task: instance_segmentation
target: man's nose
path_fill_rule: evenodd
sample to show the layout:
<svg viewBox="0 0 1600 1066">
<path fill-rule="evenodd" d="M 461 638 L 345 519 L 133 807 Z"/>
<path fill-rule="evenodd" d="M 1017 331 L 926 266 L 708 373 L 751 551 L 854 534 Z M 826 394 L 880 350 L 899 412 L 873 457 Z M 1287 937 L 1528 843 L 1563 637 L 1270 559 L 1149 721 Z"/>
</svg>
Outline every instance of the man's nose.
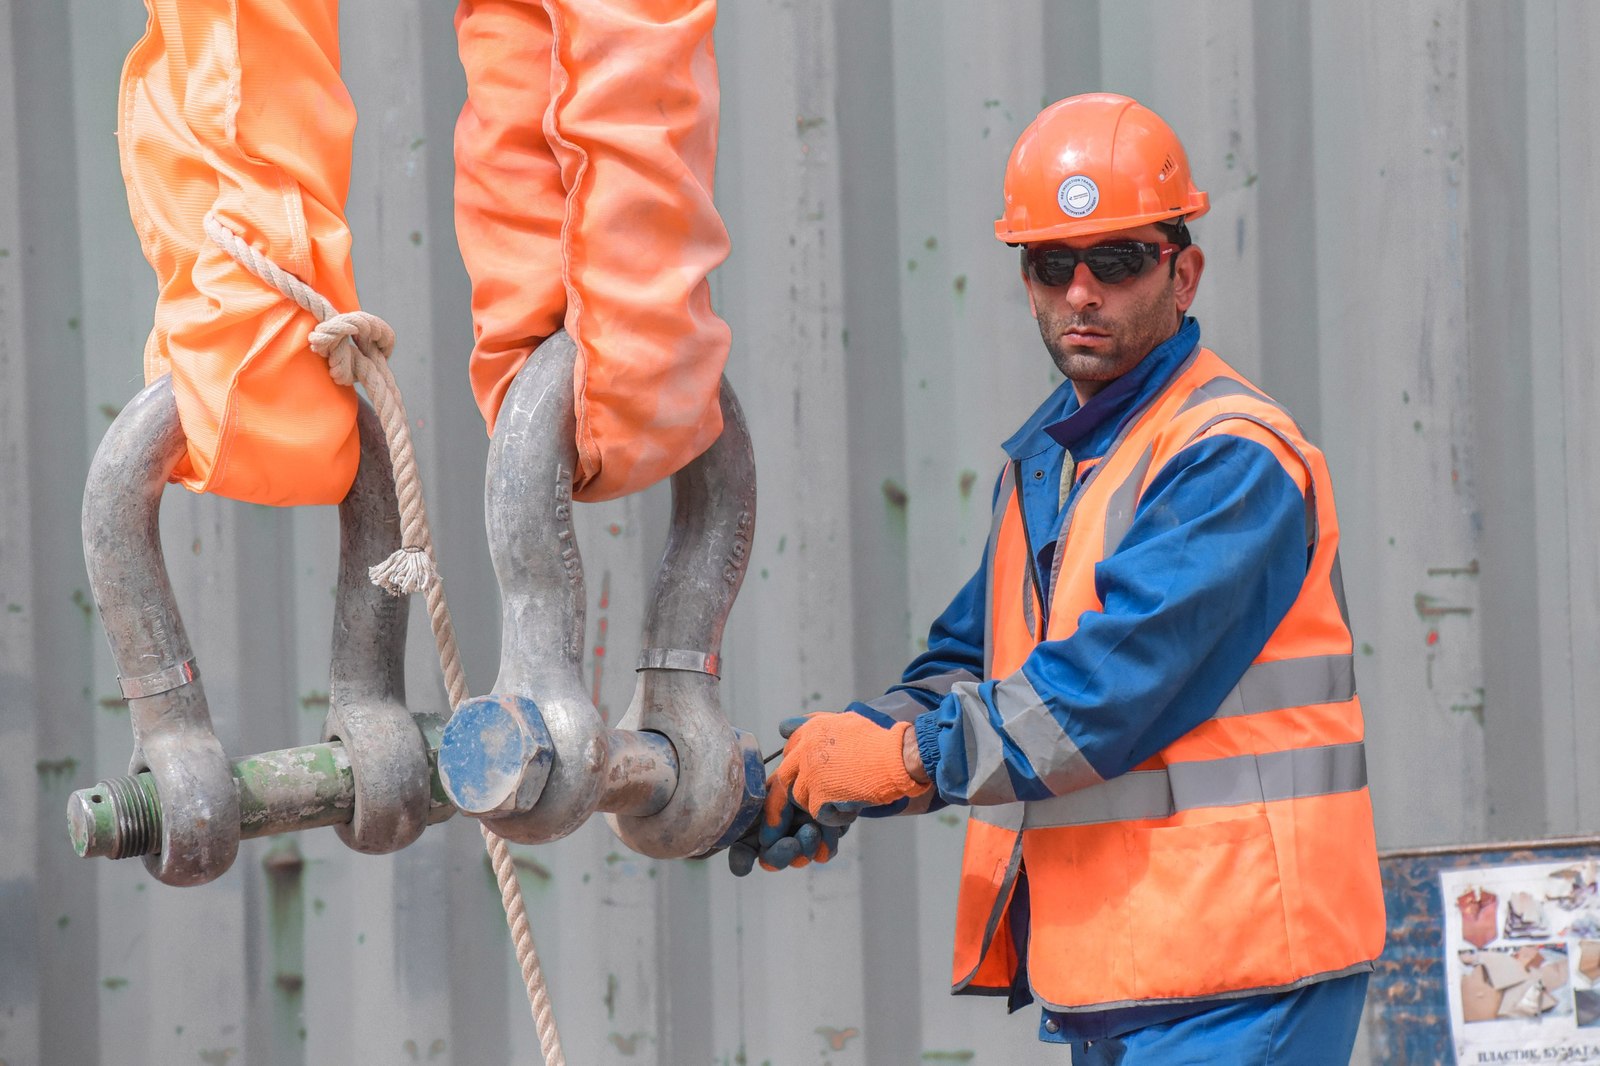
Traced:
<svg viewBox="0 0 1600 1066">
<path fill-rule="evenodd" d="M 1076 312 L 1099 307 L 1103 301 L 1103 292 L 1102 283 L 1094 277 L 1087 264 L 1080 262 L 1075 266 L 1073 275 L 1065 293 L 1065 297 L 1072 310 Z"/>
</svg>

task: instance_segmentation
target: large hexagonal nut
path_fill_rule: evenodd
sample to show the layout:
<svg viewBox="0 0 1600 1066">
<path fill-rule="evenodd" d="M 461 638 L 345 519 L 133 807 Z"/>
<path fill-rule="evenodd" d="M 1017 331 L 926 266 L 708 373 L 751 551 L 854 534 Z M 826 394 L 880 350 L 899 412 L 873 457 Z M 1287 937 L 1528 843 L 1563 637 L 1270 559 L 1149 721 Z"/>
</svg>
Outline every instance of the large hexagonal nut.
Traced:
<svg viewBox="0 0 1600 1066">
<path fill-rule="evenodd" d="M 438 756 L 439 779 L 452 803 L 465 814 L 489 817 L 529 812 L 537 804 L 550 774 L 554 752 L 552 741 L 535 701 L 519 695 L 493 694 L 464 701 L 443 729 Z"/>
</svg>

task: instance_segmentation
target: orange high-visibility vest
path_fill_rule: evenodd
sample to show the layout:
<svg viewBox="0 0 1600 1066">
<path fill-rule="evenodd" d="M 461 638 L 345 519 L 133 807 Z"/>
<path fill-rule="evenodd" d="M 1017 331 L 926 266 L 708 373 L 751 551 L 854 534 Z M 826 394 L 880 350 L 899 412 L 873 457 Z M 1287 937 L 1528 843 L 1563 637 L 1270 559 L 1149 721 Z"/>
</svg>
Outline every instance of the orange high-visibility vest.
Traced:
<svg viewBox="0 0 1600 1066">
<path fill-rule="evenodd" d="M 1079 490 L 1058 541 L 1047 631 L 1040 633 L 1018 494 L 1008 472 L 999 493 L 991 537 L 986 677 L 1003 679 L 1017 671 L 1039 641 L 1071 638 L 1082 614 L 1103 609 L 1095 590 L 1094 566 L 1115 550 L 1130 526 L 1141 495 L 1178 451 L 1202 437 L 1221 434 L 1249 437 L 1271 448 L 1306 494 L 1309 567 L 1298 598 L 1232 692 L 1211 718 L 1127 774 L 1043 801 L 971 809 L 958 902 L 953 981 L 957 993 L 1010 989 L 1019 964 L 1006 917 L 1020 869 L 1026 867 L 1030 912 L 1026 975 L 1036 999 L 1057 1011 L 1096 1010 L 1284 990 L 1369 969 L 1384 945 L 1385 918 L 1364 757 L 1362 715 L 1353 680 L 1352 646 L 1338 563 L 1338 526 L 1326 462 L 1284 409 L 1261 393 L 1209 350 L 1199 349 L 1122 432 Z"/>
</svg>

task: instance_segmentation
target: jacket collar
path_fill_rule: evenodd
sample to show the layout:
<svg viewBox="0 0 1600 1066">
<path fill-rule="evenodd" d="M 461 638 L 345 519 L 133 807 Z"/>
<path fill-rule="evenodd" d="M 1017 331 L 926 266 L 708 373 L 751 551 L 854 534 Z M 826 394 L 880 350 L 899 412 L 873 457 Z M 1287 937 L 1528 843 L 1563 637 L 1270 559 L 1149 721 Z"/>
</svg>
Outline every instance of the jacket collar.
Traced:
<svg viewBox="0 0 1600 1066">
<path fill-rule="evenodd" d="M 1063 381 L 1002 447 L 1012 460 L 1028 459 L 1052 447 L 1064 447 L 1076 453 L 1088 442 L 1108 443 L 1124 420 L 1143 406 L 1144 402 L 1160 390 L 1199 344 L 1200 330 L 1196 319 L 1186 316 L 1176 333 L 1155 348 L 1123 376 L 1115 380 L 1081 406 L 1070 381 Z"/>
</svg>

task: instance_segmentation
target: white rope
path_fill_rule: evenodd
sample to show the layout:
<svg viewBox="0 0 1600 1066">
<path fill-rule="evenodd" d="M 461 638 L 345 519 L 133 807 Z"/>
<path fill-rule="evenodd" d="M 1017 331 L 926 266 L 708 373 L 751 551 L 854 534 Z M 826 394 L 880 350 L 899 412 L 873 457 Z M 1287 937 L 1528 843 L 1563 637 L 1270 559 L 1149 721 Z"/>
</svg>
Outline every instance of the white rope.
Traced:
<svg viewBox="0 0 1600 1066">
<path fill-rule="evenodd" d="M 371 581 L 394 596 L 424 591 L 452 711 L 470 696 L 442 583 L 433 558 L 433 545 L 402 397 L 387 362 L 396 341 L 392 328 L 379 317 L 362 311 L 339 313 L 325 297 L 246 242 L 210 212 L 203 221 L 206 234 L 244 268 L 320 320 L 309 337 L 312 349 L 327 359 L 331 376 L 340 385 L 362 384 L 382 423 L 391 455 L 402 522 L 402 547 L 368 571 Z M 508 845 L 485 824 L 479 823 L 494 870 L 546 1066 L 566 1066 L 545 981 L 527 921 L 525 905 Z"/>
</svg>

